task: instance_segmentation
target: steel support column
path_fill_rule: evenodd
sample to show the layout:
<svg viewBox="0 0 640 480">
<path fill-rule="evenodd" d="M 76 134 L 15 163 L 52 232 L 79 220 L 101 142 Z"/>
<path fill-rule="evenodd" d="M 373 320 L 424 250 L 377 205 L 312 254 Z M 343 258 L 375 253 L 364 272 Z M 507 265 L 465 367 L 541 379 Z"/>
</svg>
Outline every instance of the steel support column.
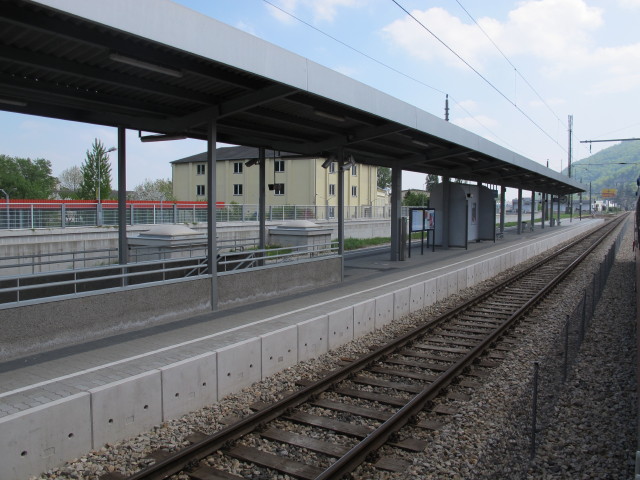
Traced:
<svg viewBox="0 0 640 480">
<path fill-rule="evenodd" d="M 391 252 L 390 261 L 399 261 L 400 257 L 400 226 L 401 210 L 402 170 L 399 166 L 395 166 L 392 168 L 391 199 Z"/>
<path fill-rule="evenodd" d="M 128 264 L 128 253 L 126 211 L 127 213 L 126 204 L 126 129 L 123 127 L 118 127 L 118 181 L 118 227 L 119 231 L 118 240 L 119 264 Z"/>
<path fill-rule="evenodd" d="M 518 210 L 517 219 L 517 233 L 518 235 L 522 233 L 522 188 L 518 189 L 517 206 Z"/>
<path fill-rule="evenodd" d="M 534 230 L 535 220 L 535 213 L 536 209 L 535 202 L 535 191 L 531 191 L 531 223 L 530 230 L 532 231 Z"/>
<path fill-rule="evenodd" d="M 500 197 L 500 235 L 504 235 L 505 218 L 506 198 L 506 188 L 505 186 L 501 186 Z"/>
<path fill-rule="evenodd" d="M 207 140 L 207 177 L 206 181 L 207 207 L 207 249 L 208 253 L 207 264 L 207 269 L 208 273 L 211 277 L 211 310 L 217 310 L 218 296 L 217 271 L 217 243 L 216 206 L 216 150 L 217 128 L 216 119 L 214 118 L 208 123 Z"/>
<path fill-rule="evenodd" d="M 259 219 L 259 249 L 265 249 L 266 243 L 266 161 L 265 148 L 260 146 L 259 151 L 259 209 L 258 213 Z"/>
<path fill-rule="evenodd" d="M 345 201 L 344 188 L 344 151 L 341 149 L 338 150 L 338 223 L 338 253 L 341 259 L 341 281 L 344 281 L 344 205 Z"/>
<path fill-rule="evenodd" d="M 449 249 L 449 227 L 450 223 L 449 218 L 450 211 L 449 208 L 450 192 L 451 188 L 450 181 L 450 177 L 443 176 L 443 186 L 442 190 L 443 194 L 443 210 L 441 222 L 442 228 L 442 249 Z M 437 217 L 436 220 L 437 223 Z"/>
</svg>

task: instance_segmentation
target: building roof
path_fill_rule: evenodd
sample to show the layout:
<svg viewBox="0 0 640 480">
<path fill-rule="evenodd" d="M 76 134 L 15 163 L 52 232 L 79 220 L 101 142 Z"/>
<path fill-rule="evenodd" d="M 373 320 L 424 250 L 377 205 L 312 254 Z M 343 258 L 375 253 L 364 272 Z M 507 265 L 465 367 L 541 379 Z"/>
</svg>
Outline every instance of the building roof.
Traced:
<svg viewBox="0 0 640 480">
<path fill-rule="evenodd" d="M 211 120 L 215 117 L 216 140 L 227 144 L 261 147 L 318 157 L 342 149 L 360 162 L 544 192 L 569 193 L 584 190 L 580 183 L 407 103 L 237 29 L 166 0 L 4 0 L 0 12 L 0 109 L 61 119 L 119 127 L 161 134 L 146 141 L 182 137 L 207 139 Z"/>
<path fill-rule="evenodd" d="M 243 160 L 256 159 L 258 158 L 259 148 L 242 146 L 233 146 L 231 147 L 221 147 L 216 149 L 216 161 Z M 173 161 L 170 164 L 199 163 L 207 163 L 207 153 L 204 152 Z M 297 154 L 288 152 L 281 152 L 267 149 L 265 152 L 265 158 L 274 158 L 274 152 L 276 158 L 301 157 Z"/>
</svg>

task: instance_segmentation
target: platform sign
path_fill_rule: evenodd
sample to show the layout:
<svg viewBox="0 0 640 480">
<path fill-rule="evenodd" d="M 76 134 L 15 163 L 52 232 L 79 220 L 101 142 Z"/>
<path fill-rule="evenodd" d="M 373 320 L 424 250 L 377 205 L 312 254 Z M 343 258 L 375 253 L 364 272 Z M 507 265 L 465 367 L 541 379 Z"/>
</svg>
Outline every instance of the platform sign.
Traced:
<svg viewBox="0 0 640 480">
<path fill-rule="evenodd" d="M 410 232 L 418 232 L 423 231 L 423 209 L 410 209 Z"/>
<path fill-rule="evenodd" d="M 409 211 L 409 230 L 410 234 L 418 232 L 421 232 L 421 253 L 424 253 L 424 232 L 427 232 L 427 248 L 429 244 L 430 233 L 433 232 L 432 243 L 432 249 L 434 252 L 435 234 L 435 209 L 431 208 L 411 208 Z M 410 258 L 411 255 L 411 240 L 410 238 L 408 252 Z"/>
<path fill-rule="evenodd" d="M 602 189 L 601 193 L 601 197 L 604 198 L 615 198 L 617 195 L 617 189 Z"/>
</svg>

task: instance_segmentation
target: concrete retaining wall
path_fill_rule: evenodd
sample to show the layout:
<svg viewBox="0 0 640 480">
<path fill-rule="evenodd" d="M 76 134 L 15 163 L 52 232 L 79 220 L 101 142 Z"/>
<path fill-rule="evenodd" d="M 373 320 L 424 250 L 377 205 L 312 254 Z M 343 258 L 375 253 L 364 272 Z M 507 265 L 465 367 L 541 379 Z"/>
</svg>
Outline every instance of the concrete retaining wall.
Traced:
<svg viewBox="0 0 640 480">
<path fill-rule="evenodd" d="M 155 424 L 174 418 L 192 408 L 199 408 L 292 365 L 296 362 L 313 358 L 341 345 L 350 339 L 380 328 L 403 315 L 476 284 L 591 228 L 593 222 L 504 253 L 432 279 L 414 284 L 349 307 L 340 309 L 284 329 L 222 348 L 214 352 L 95 389 L 87 393 L 69 397 L 47 405 L 0 418 L 0 479 L 19 480 L 39 473 L 92 449 L 98 449 L 106 442 L 111 442 L 137 434 Z M 187 401 L 183 406 L 175 400 L 181 396 Z M 185 377 L 185 367 L 190 374 Z"/>
<path fill-rule="evenodd" d="M 107 291 L 70 298 L 55 299 L 49 302 L 17 306 L 0 310 L 3 333 L 0 337 L 0 361 L 6 361 L 46 350 L 50 350 L 106 337 L 115 334 L 170 322 L 198 314 L 211 311 L 211 278 L 199 278 L 167 283 L 146 284 L 129 288 L 125 290 Z M 341 257 L 328 257 L 309 260 L 300 263 L 279 265 L 243 272 L 218 275 L 218 308 L 226 308 L 302 291 L 331 284 L 340 281 Z"/>
</svg>

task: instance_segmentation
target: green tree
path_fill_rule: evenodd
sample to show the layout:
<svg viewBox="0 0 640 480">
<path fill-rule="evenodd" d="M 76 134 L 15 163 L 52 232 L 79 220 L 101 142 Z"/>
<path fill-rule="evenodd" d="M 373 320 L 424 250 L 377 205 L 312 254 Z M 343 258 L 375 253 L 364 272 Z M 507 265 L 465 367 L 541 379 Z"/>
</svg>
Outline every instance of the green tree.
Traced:
<svg viewBox="0 0 640 480">
<path fill-rule="evenodd" d="M 108 198 L 111 192 L 111 168 L 108 154 L 116 149 L 114 148 L 106 149 L 102 142 L 96 138 L 92 144 L 92 148 L 86 152 L 86 158 L 81 167 L 82 175 L 82 181 L 78 193 L 78 198 L 87 200 L 100 198 L 101 200 Z"/>
<path fill-rule="evenodd" d="M 439 176 L 434 174 L 427 174 L 426 177 L 425 183 L 426 187 L 425 187 L 427 192 L 431 192 L 434 187 L 439 183 Z"/>
<path fill-rule="evenodd" d="M 82 182 L 83 178 L 82 172 L 80 166 L 72 166 L 62 171 L 58 177 L 59 196 L 64 199 L 74 199 L 78 198 L 78 191 Z"/>
<path fill-rule="evenodd" d="M 6 191 L 10 198 L 23 199 L 47 199 L 51 197 L 57 182 L 56 178 L 52 176 L 50 161 L 43 159 L 32 160 L 28 158 L 24 158 L 12 157 L 0 154 L 0 188 Z"/>
<path fill-rule="evenodd" d="M 172 181 L 168 179 L 161 179 L 153 180 L 145 179 L 143 183 L 135 187 L 134 191 L 131 195 L 132 200 L 166 201 L 175 201 L 176 199 L 173 194 L 172 189 Z"/>
<path fill-rule="evenodd" d="M 388 167 L 377 167 L 377 187 L 383 189 L 390 187 L 391 183 L 391 169 Z"/>
<path fill-rule="evenodd" d="M 410 190 L 408 190 L 405 195 L 402 201 L 404 206 L 429 206 L 429 197 L 425 193 L 421 192 L 417 192 Z"/>
</svg>

